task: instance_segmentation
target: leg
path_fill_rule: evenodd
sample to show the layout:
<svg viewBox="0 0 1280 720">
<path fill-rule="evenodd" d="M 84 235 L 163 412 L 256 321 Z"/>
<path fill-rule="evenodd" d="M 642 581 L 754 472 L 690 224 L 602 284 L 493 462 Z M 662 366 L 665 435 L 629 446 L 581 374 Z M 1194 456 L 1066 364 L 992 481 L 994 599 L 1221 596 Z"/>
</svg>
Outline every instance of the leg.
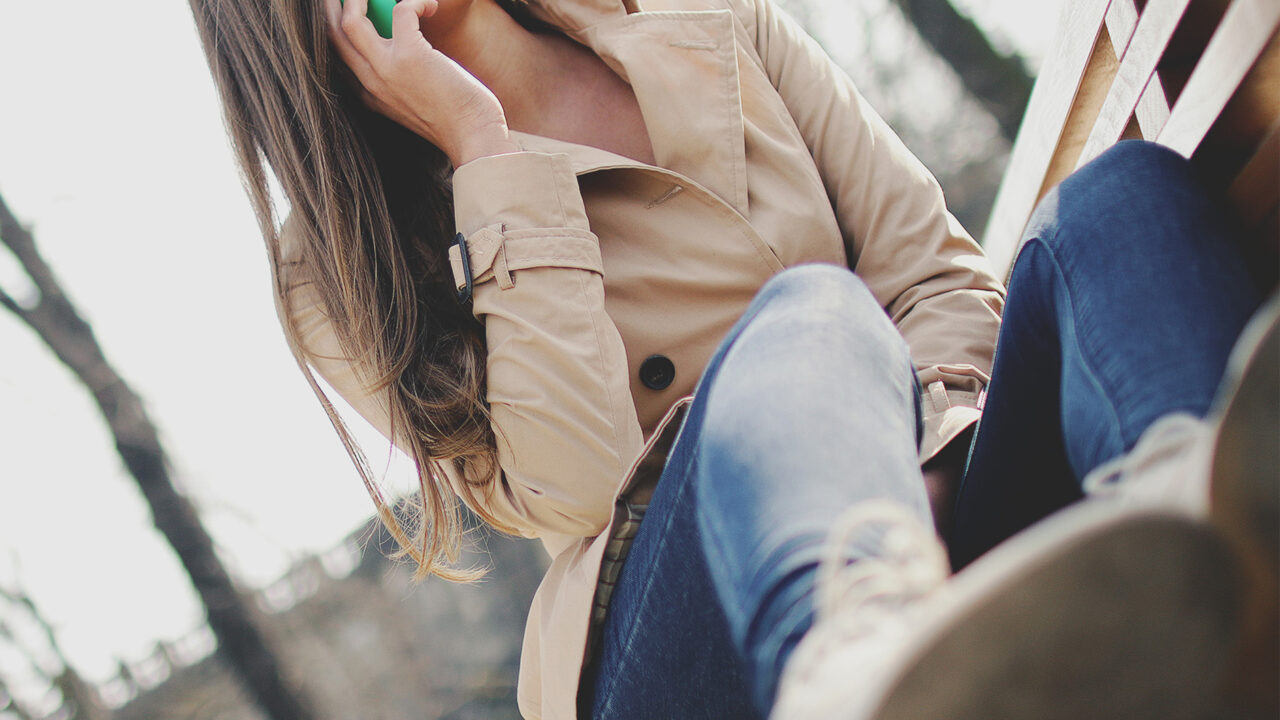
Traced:
<svg viewBox="0 0 1280 720">
<path fill-rule="evenodd" d="M 728 633 L 728 624 L 711 581 L 694 514 L 695 504 L 691 484 L 664 478 L 650 505 L 615 587 L 596 660 L 584 675 L 580 717 L 601 720 L 666 720 L 673 717 L 694 720 L 759 720 L 744 669 Z"/>
<path fill-rule="evenodd" d="M 905 345 L 878 304 L 851 273 L 830 267 L 810 266 L 787 271 L 766 285 L 710 363 L 614 593 L 596 679 L 593 717 L 748 717 L 767 714 L 783 663 L 812 622 L 814 577 L 830 524 L 848 506 L 870 498 L 891 498 L 932 527 L 916 456 L 917 400 Z M 855 559 L 865 539 L 854 537 L 848 554 Z M 753 698 L 755 710 L 731 704 Z"/>
<path fill-rule="evenodd" d="M 1081 496 L 1078 480 L 1099 464 L 1131 448 L 1154 419 L 1178 410 L 1202 416 L 1208 411 L 1234 340 L 1262 298 L 1236 251 L 1224 215 L 1193 176 L 1185 159 L 1150 143 L 1120 143 L 1062 183 L 1039 207 L 1014 270 L 984 416 L 958 497 L 952 546 L 953 562 L 960 568 L 1004 539 Z"/>
</svg>

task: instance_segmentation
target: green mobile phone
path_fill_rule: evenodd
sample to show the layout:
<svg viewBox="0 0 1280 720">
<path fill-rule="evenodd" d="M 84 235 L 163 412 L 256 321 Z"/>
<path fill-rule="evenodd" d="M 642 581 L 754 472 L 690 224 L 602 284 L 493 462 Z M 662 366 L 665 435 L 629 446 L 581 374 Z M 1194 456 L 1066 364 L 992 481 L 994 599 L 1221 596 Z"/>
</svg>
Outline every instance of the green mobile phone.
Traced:
<svg viewBox="0 0 1280 720">
<path fill-rule="evenodd" d="M 367 16 L 371 21 L 380 36 L 389 40 L 392 36 L 392 10 L 398 0 L 368 0 Z"/>
</svg>

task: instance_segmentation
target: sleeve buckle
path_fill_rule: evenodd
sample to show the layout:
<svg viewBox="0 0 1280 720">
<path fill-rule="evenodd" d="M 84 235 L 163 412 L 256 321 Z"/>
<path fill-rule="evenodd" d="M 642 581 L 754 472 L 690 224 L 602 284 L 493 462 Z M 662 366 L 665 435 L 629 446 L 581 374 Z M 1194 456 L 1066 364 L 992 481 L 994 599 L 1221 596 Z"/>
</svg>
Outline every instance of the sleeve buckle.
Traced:
<svg viewBox="0 0 1280 720">
<path fill-rule="evenodd" d="M 465 238 L 462 233 L 457 233 L 454 244 L 458 245 L 463 274 L 465 278 L 465 287 L 457 291 L 458 300 L 461 304 L 465 304 L 471 301 L 473 292 L 473 278 L 470 264 L 469 253 Z"/>
</svg>

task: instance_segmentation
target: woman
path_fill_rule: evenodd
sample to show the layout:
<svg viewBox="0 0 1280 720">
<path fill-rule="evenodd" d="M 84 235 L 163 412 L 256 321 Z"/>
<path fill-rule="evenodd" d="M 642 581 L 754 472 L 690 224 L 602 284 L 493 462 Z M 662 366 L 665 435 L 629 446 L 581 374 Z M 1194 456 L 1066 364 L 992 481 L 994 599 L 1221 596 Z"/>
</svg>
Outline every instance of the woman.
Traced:
<svg viewBox="0 0 1280 720">
<path fill-rule="evenodd" d="M 423 509 L 419 538 L 401 532 L 341 420 L 325 403 L 386 521 L 426 573 L 459 579 L 457 498 L 496 528 L 542 539 L 554 561 L 531 608 L 521 668 L 520 706 L 527 717 L 595 716 L 661 715 L 661 696 L 681 715 L 742 716 L 769 711 L 782 665 L 809 625 L 816 552 L 848 502 L 890 497 L 917 526 L 931 522 L 920 466 L 937 489 L 956 474 L 989 372 L 1003 292 L 977 247 L 946 211 L 938 186 L 810 40 L 765 0 L 645 3 L 569 0 L 500 7 L 491 0 L 404 0 L 394 10 L 392 41 L 377 37 L 361 0 L 263 4 L 197 0 L 195 12 L 272 258 L 284 325 L 304 371 L 323 398 L 310 367 L 420 465 Z M 772 537 L 761 521 L 724 532 L 745 555 L 739 565 L 706 566 L 712 504 L 738 520 L 799 517 L 802 523 Z M 716 482 L 657 482 L 678 418 L 700 378 L 737 377 L 739 392 L 699 391 L 665 472 L 697 479 L 705 454 L 722 449 Z M 679 639 L 644 670 L 624 663 L 642 654 L 627 639 Z M 279 180 L 290 205 L 289 221 L 277 232 L 263 160 Z M 799 476 L 796 508 L 769 507 L 785 479 Z M 783 269 L 815 261 L 857 268 L 858 280 L 844 271 Z M 644 616 L 652 605 L 689 609 L 666 620 Z M 765 421 L 755 428 L 704 419 L 709 415 Z M 717 500 L 682 505 L 681 487 Z M 737 347 L 786 349 L 757 360 Z M 832 476 L 856 457 L 856 478 Z M 736 583 L 764 568 L 766 583 Z M 694 658 L 693 667 L 661 666 L 674 658 Z M 648 589 L 677 590 L 681 605 Z M 907 354 L 924 389 L 918 400 Z M 655 510 L 640 522 L 656 484 Z M 819 397 L 833 412 L 812 414 Z M 713 396 L 735 399 L 716 411 Z"/>
</svg>

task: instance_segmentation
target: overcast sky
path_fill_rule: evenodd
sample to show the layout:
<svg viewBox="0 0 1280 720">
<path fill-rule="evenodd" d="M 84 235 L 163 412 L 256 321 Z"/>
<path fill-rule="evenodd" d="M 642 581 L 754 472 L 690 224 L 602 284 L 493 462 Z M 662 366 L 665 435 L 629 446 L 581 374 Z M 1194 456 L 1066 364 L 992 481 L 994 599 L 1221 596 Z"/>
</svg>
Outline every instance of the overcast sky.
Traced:
<svg viewBox="0 0 1280 720">
<path fill-rule="evenodd" d="M 196 499 L 234 571 L 251 583 L 267 582 L 303 553 L 329 548 L 367 516 L 371 506 L 336 438 L 285 349 L 272 306 L 264 250 L 225 141 L 220 113 L 186 3 L 168 0 L 24 2 L 5 0 L 0 11 L 0 190 L 18 216 L 32 226 L 41 247 L 95 330 L 111 361 L 145 399 L 176 462 L 183 486 Z M 60 639 L 80 669 L 98 680 L 112 674 L 116 658 L 138 660 L 160 638 L 179 638 L 199 625 L 202 618 L 176 560 L 149 523 L 149 514 L 123 470 L 92 402 L 25 327 L 5 312 L 0 316 L 0 585 L 23 585 L 58 628 Z M 1006 43 L 1034 53 L 1047 42 L 1058 1 L 972 0 L 958 3 L 997 28 Z M 0 285 L 21 295 L 23 283 L 12 259 L 0 251 Z M 0 673 L 13 664 L 0 650 Z"/>
<path fill-rule="evenodd" d="M 6 1 L 0 10 L 0 189 L 18 216 L 33 226 L 38 241 L 116 366 L 146 401 L 177 464 L 179 478 L 197 501 L 233 569 L 253 583 L 266 582 L 302 552 L 329 547 L 367 515 L 371 506 L 328 424 L 286 350 L 272 307 L 264 250 L 225 142 L 220 113 L 186 2 L 140 0 L 128 6 L 83 0 L 40 3 Z M 200 625 L 201 615 L 175 559 L 149 523 L 149 514 L 122 468 L 92 402 L 18 320 L 0 311 L 0 583 L 22 583 L 57 625 L 62 643 L 91 677 L 109 675 L 115 655 L 133 660 L 146 655 L 155 637 L 177 637 Z M 0 253 L 0 284 L 20 293 L 12 258 Z"/>
</svg>

